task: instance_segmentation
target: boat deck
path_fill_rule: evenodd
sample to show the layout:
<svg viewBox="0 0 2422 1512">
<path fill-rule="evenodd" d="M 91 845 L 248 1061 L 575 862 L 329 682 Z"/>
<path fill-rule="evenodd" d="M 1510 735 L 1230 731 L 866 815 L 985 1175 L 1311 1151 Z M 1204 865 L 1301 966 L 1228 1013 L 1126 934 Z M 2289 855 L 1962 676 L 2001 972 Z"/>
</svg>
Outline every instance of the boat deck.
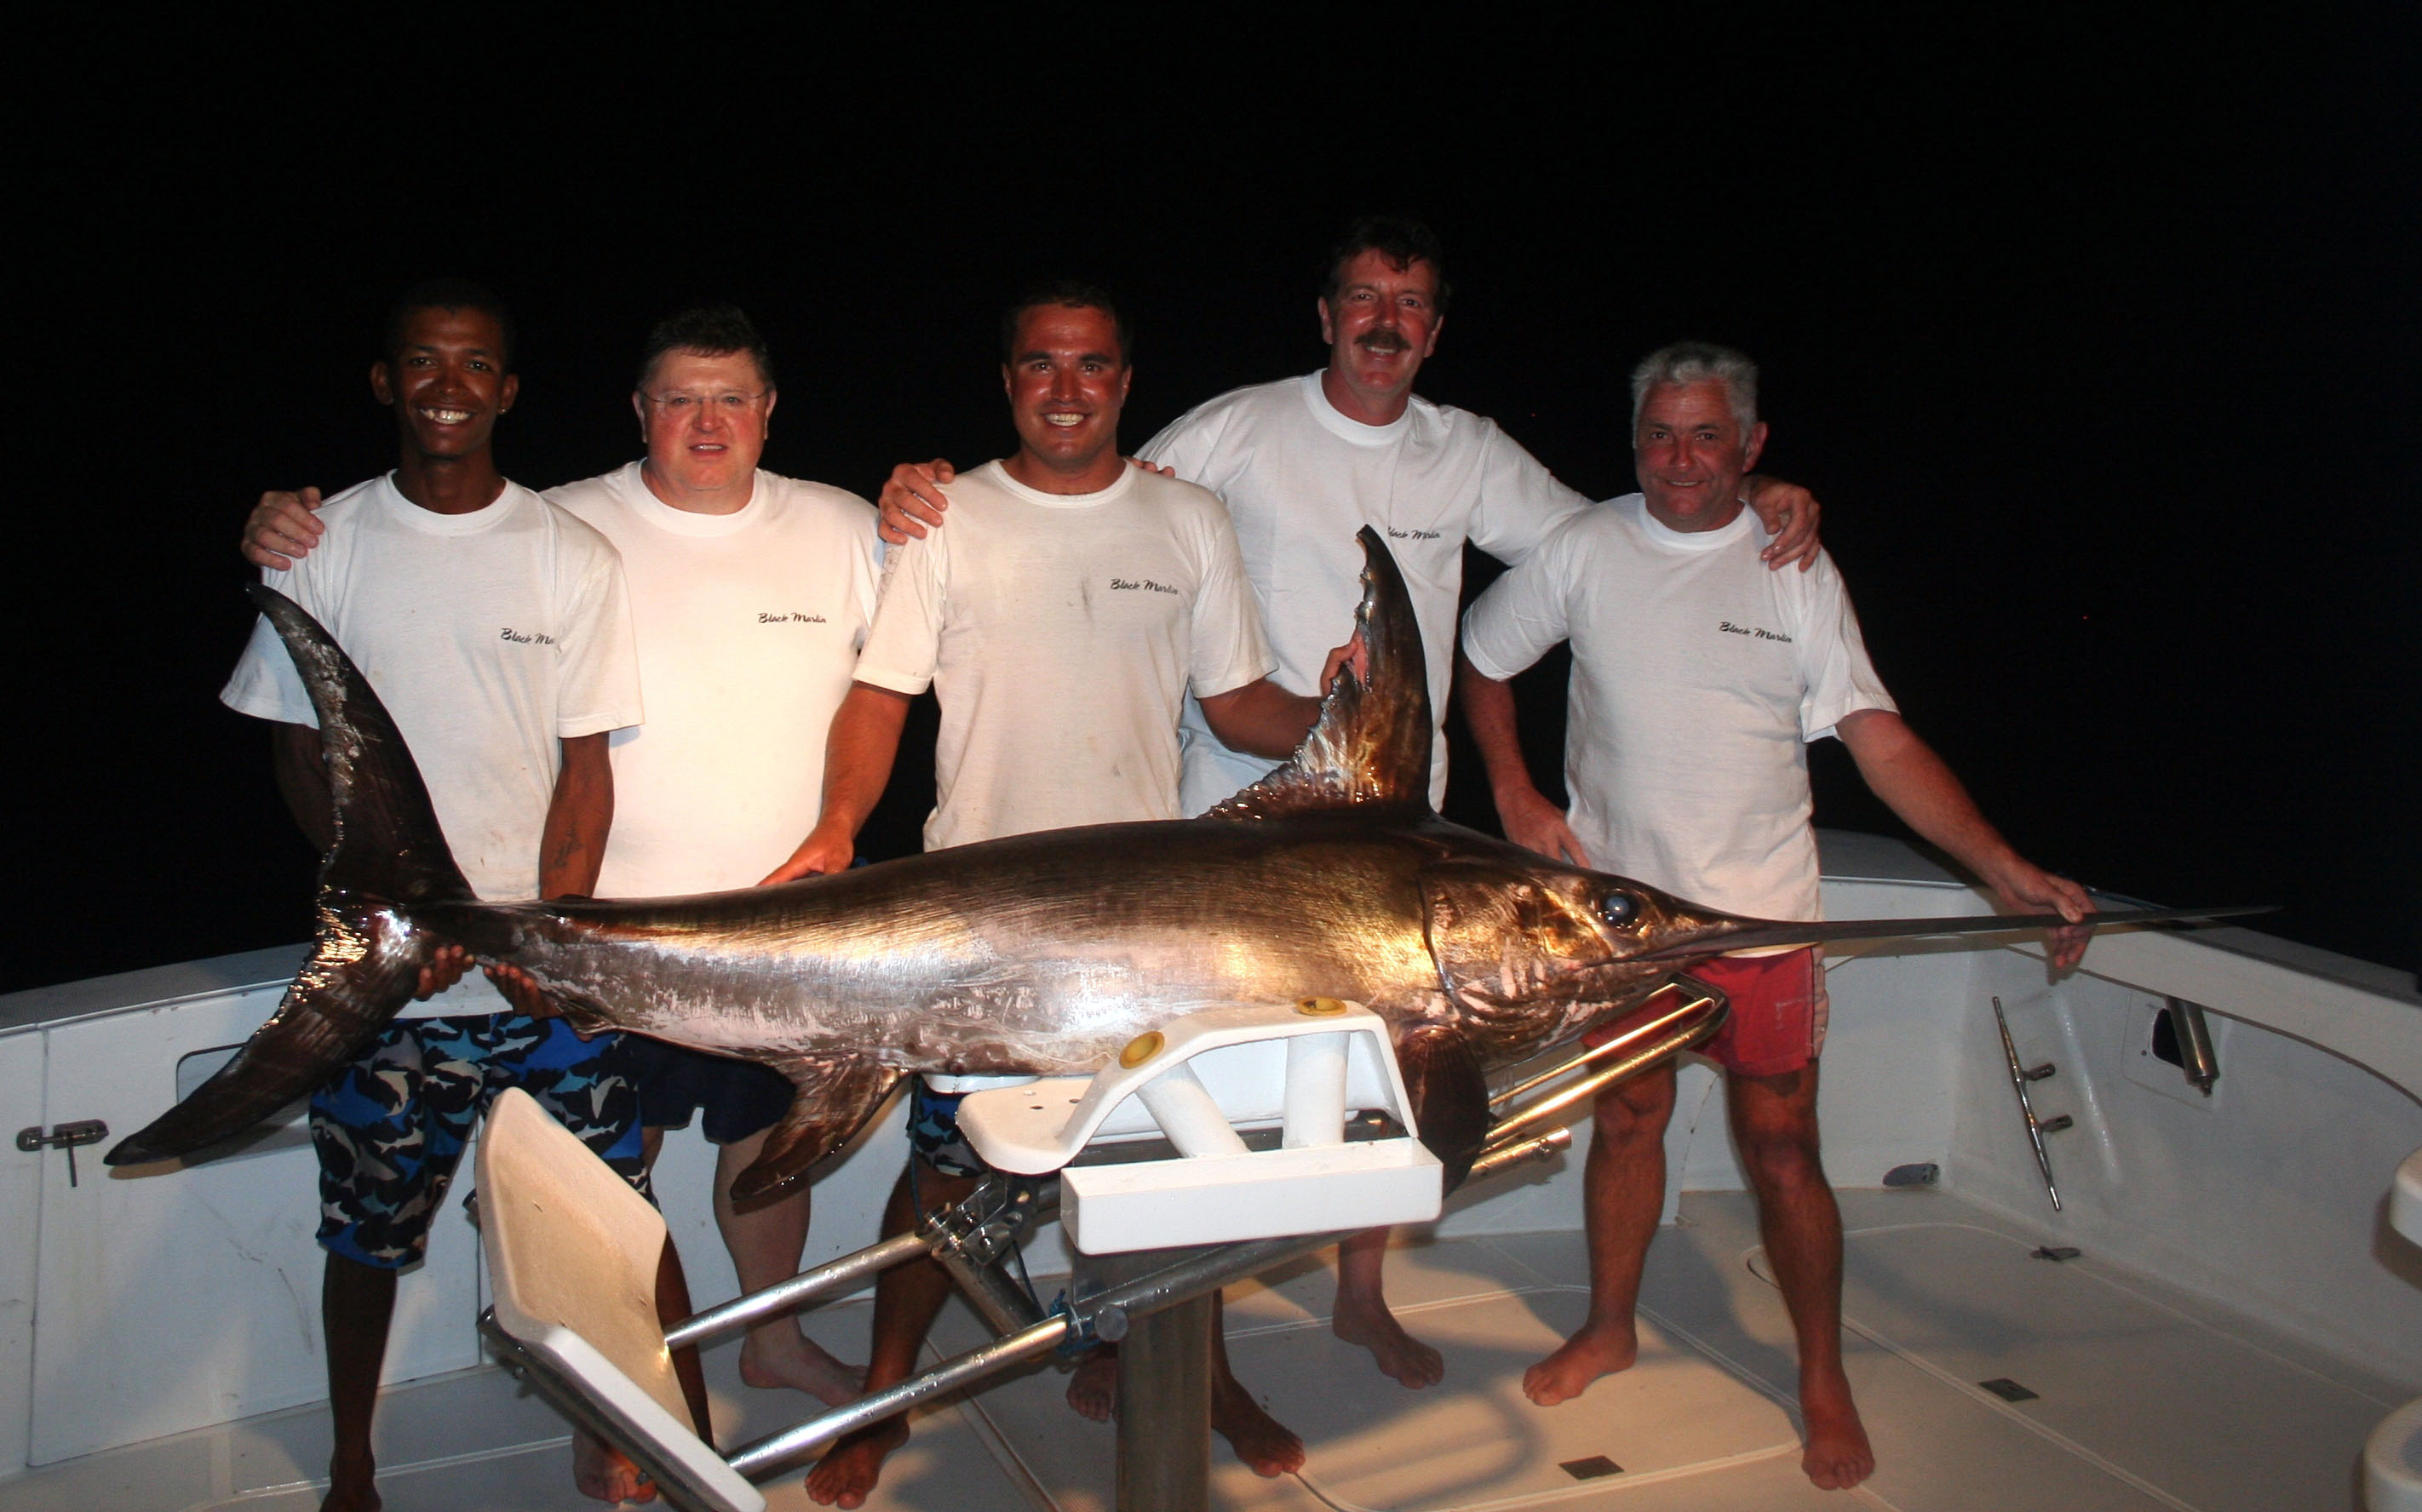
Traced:
<svg viewBox="0 0 2422 1512">
<path fill-rule="evenodd" d="M 1653 1248 L 1644 1296 L 1642 1363 L 1559 1409 L 1534 1409 L 1519 1395 L 1520 1373 L 1580 1319 L 1587 1298 L 1581 1237 L 1569 1231 L 1408 1243 L 1390 1260 L 1390 1296 L 1409 1328 L 1445 1351 L 1446 1381 L 1418 1395 L 1398 1387 L 1327 1330 L 1328 1268 L 1307 1262 L 1231 1292 L 1228 1340 L 1237 1372 L 1310 1446 L 1302 1475 L 1262 1481 L 1216 1448 L 1212 1503 L 1230 1510 L 1450 1512 L 1548 1504 L 1624 1512 L 1866 1506 L 1931 1512 L 2345 1509 L 2356 1505 L 2362 1439 L 2412 1389 L 2368 1375 L 2218 1306 L 2084 1255 L 2063 1262 L 2035 1256 L 2043 1237 L 1947 1192 L 1846 1191 L 1848 1363 L 1879 1459 L 1875 1478 L 1850 1494 L 1816 1491 L 1799 1472 L 1788 1321 L 1764 1270 L 1752 1204 L 1742 1192 L 1692 1193 Z M 974 1512 L 1109 1512 L 1113 1434 L 1064 1407 L 1064 1374 L 1048 1367 L 923 1413 L 869 1506 Z M 563 1424 L 499 1371 L 482 1368 L 393 1388 L 380 1407 L 381 1490 L 391 1512 L 594 1508 L 572 1489 Z M 0 1512 L 82 1508 L 298 1512 L 316 1506 L 328 1440 L 325 1411 L 306 1407 L 95 1455 L 0 1481 Z M 719 1439 L 744 1442 L 804 1415 L 801 1397 L 742 1387 L 731 1344 L 707 1353 Z M 863 1358 L 867 1307 L 851 1302 L 810 1315 L 810 1332 L 845 1358 Z M 954 1305 L 936 1333 L 952 1353 L 979 1342 L 977 1325 Z M 795 1474 L 767 1489 L 781 1512 L 810 1506 Z M 1987 1381 L 2033 1394 L 2006 1401 Z"/>
</svg>

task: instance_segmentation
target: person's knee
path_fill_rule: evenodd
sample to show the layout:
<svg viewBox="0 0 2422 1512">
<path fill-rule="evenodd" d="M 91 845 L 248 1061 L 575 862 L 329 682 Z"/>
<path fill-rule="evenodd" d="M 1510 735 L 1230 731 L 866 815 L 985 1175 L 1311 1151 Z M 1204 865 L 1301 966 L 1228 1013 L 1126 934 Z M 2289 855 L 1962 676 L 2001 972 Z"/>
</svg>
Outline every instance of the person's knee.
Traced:
<svg viewBox="0 0 2422 1512">
<path fill-rule="evenodd" d="M 1761 1115 L 1735 1121 L 1736 1145 L 1746 1174 L 1760 1191 L 1789 1188 L 1825 1181 L 1815 1118 L 1798 1116 L 1789 1109 L 1769 1109 Z"/>
<path fill-rule="evenodd" d="M 1595 1099 L 1593 1113 L 1594 1136 L 1598 1140 L 1614 1146 L 1661 1139 L 1675 1102 L 1675 1080 L 1670 1068 L 1660 1068 L 1601 1090 Z"/>
</svg>

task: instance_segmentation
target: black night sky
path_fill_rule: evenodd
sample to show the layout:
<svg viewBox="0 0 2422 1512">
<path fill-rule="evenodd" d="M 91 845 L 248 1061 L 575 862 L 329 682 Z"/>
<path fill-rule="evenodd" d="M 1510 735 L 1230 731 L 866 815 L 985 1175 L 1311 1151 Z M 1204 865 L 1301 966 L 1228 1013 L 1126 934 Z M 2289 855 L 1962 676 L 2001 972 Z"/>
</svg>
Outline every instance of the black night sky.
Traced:
<svg viewBox="0 0 2422 1512">
<path fill-rule="evenodd" d="M 1140 330 L 1128 443 L 1225 388 L 1316 367 L 1319 251 L 1353 213 L 1392 209 L 1428 218 L 1447 241 L 1457 295 L 1423 393 L 1493 416 L 1568 482 L 1596 497 L 1629 491 L 1625 374 L 1645 350 L 1688 335 L 1741 345 L 1766 366 L 1767 470 L 1814 488 L 1879 667 L 1909 714 L 2023 851 L 2096 886 L 2167 902 L 2281 902 L 2268 929 L 2413 971 L 2417 947 L 2417 58 L 2411 8 L 2239 24 L 2208 8 L 2169 23 L 2028 8 L 1827 8 L 1785 29 L 1737 13 L 1642 8 L 1551 28 L 1507 13 L 1204 12 L 1181 33 L 1058 13 L 992 36 L 868 35 L 745 12 L 597 7 L 549 20 L 338 28 L 324 10 L 138 32 L 130 17 L 24 34 L 9 104 L 19 351 L 11 587 L 14 780 L 3 990 L 301 939 L 312 862 L 275 798 L 262 730 L 214 701 L 248 625 L 235 528 L 263 487 L 350 484 L 393 464 L 393 429 L 364 382 L 384 303 L 420 276 L 463 272 L 504 291 L 524 325 L 523 400 L 498 434 L 506 472 L 537 487 L 598 473 L 637 455 L 627 399 L 634 351 L 653 316 L 701 297 L 742 303 L 774 340 L 782 393 L 767 465 L 872 494 L 895 460 L 994 457 L 1011 445 L 991 342 L 998 304 L 1034 276 L 1075 272 L 1122 292 Z M 1819 822 L 1893 831 L 1835 746 L 1817 753 Z M 931 788 L 904 771 L 865 844 L 878 857 L 910 848 Z M 1541 772 L 1556 769 L 1561 668 L 1523 683 Z M 1455 816 L 1491 826 L 1475 759 L 1456 768 Z"/>
</svg>

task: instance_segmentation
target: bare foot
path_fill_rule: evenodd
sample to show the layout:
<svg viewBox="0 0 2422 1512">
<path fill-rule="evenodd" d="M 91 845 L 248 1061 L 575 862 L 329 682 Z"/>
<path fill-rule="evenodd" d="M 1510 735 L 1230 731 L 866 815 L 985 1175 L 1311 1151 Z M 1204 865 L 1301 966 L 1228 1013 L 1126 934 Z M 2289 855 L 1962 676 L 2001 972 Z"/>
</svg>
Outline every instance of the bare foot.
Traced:
<svg viewBox="0 0 2422 1512">
<path fill-rule="evenodd" d="M 1870 1477 L 1875 1468 L 1875 1456 L 1852 1399 L 1846 1377 L 1835 1371 L 1825 1380 L 1801 1380 L 1801 1405 L 1806 1438 L 1802 1465 L 1812 1483 L 1821 1489 L 1851 1489 Z"/>
<path fill-rule="evenodd" d="M 1274 1477 L 1300 1471 L 1306 1459 L 1301 1439 L 1273 1418 L 1233 1377 L 1223 1381 L 1215 1380 L 1211 1407 L 1211 1426 L 1227 1439 L 1238 1458 L 1261 1477 Z"/>
<path fill-rule="evenodd" d="M 373 1468 L 367 1462 L 357 1468 L 350 1467 L 341 1470 L 332 1461 L 330 1487 L 321 1504 L 322 1512 L 378 1512 L 384 1504 L 375 1488 Z"/>
<path fill-rule="evenodd" d="M 909 1435 L 904 1419 L 896 1417 L 842 1438 L 816 1465 L 806 1479 L 809 1497 L 818 1504 L 851 1510 L 861 1505 L 877 1483 L 882 1466 L 888 1456 L 905 1442 Z"/>
<path fill-rule="evenodd" d="M 1631 1367 L 1638 1356 L 1636 1327 L 1628 1319 L 1620 1325 L 1599 1326 L 1587 1324 L 1545 1359 L 1526 1370 L 1522 1385 L 1525 1395 L 1536 1405 L 1552 1406 L 1581 1395 L 1596 1379 Z"/>
<path fill-rule="evenodd" d="M 1369 1348 L 1381 1373 L 1397 1380 L 1408 1389 L 1421 1389 L 1437 1383 L 1443 1376 L 1443 1360 L 1439 1350 L 1410 1336 L 1383 1303 L 1371 1309 L 1357 1304 L 1341 1292 L 1331 1330 L 1342 1340 Z"/>
<path fill-rule="evenodd" d="M 1090 1353 L 1077 1367 L 1066 1392 L 1068 1405 L 1081 1416 L 1097 1423 L 1109 1423 L 1114 1411 L 1118 1380 L 1118 1356 L 1114 1350 L 1102 1347 Z"/>
<path fill-rule="evenodd" d="M 862 1389 L 864 1368 L 844 1364 L 798 1332 L 792 1320 L 784 1319 L 773 1328 L 751 1331 L 744 1343 L 739 1364 L 739 1374 L 745 1384 L 761 1389 L 791 1388 L 809 1394 L 829 1406 L 839 1407 L 857 1398 Z"/>
<path fill-rule="evenodd" d="M 657 1495 L 655 1489 L 626 1456 L 585 1430 L 575 1430 L 573 1436 L 574 1471 L 575 1485 L 584 1495 L 607 1504 L 653 1501 Z"/>
</svg>

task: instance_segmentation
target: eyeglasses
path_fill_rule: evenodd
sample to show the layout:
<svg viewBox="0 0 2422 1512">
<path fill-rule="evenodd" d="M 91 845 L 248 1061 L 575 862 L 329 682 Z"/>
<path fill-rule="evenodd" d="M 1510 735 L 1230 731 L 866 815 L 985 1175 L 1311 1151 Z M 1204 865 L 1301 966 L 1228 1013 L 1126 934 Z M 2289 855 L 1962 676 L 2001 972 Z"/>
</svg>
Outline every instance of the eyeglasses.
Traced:
<svg viewBox="0 0 2422 1512">
<path fill-rule="evenodd" d="M 765 390 L 749 393 L 728 391 L 702 395 L 680 392 L 642 396 L 659 409 L 676 417 L 685 417 L 700 413 L 738 416 L 764 396 Z"/>
</svg>

